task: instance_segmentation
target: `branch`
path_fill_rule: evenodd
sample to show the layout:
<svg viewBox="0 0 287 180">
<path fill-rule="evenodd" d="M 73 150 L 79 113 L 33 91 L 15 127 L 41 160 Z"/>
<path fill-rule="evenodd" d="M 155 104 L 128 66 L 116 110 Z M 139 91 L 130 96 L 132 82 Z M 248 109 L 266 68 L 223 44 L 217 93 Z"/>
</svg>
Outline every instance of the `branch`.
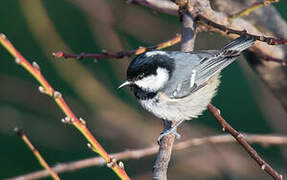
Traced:
<svg viewBox="0 0 287 180">
<path fill-rule="evenodd" d="M 214 11 L 210 5 L 209 1 L 207 0 L 200 0 L 202 1 L 195 0 L 191 0 L 193 8 L 198 9 L 197 13 L 203 16 L 212 18 L 212 20 L 218 24 L 220 23 L 222 26 L 231 27 L 236 27 L 235 29 L 244 27 L 248 32 L 252 32 L 253 34 L 257 34 L 261 33 L 255 25 L 249 21 L 242 19 L 239 18 L 234 21 L 230 22 L 228 18 L 229 18 L 225 13 Z M 154 6 L 158 7 L 154 10 L 162 9 L 166 9 L 167 5 L 169 9 L 169 10 L 174 12 L 168 14 L 175 15 L 179 8 L 174 3 L 169 1 L 164 1 L 169 5 L 165 4 L 164 6 L 160 4 L 163 1 L 155 0 L 131 0 L 136 4 L 137 4 L 149 7 L 154 9 Z M 279 58 L 283 58 L 284 54 L 283 50 L 280 48 L 276 47 L 272 47 L 272 48 L 263 44 L 256 43 L 256 44 L 252 46 L 255 47 L 259 49 L 263 52 L 268 56 Z M 277 44 L 286 44 L 287 40 L 282 39 L 278 39 L 267 37 L 267 39 L 263 37 L 263 40 L 268 40 L 266 41 L 270 43 L 270 45 Z M 209 31 L 213 31 L 220 32 L 222 35 L 227 36 L 234 38 L 234 37 L 229 34 L 224 33 L 224 31 L 219 30 L 215 28 L 211 29 L 207 28 L 208 26 L 205 25 L 200 28 L 202 30 Z M 186 0 L 179 0 L 186 4 L 187 0 Z M 258 40 L 262 39 L 262 37 L 258 36 Z M 147 3 L 144 2 L 149 2 Z"/>
<path fill-rule="evenodd" d="M 194 18 L 190 15 L 192 14 L 184 14 L 182 18 L 183 19 L 182 30 L 182 37 L 183 37 L 181 41 L 181 50 L 185 52 L 188 52 L 193 51 L 194 47 L 195 40 L 196 34 L 196 24 Z"/>
<path fill-rule="evenodd" d="M 263 170 L 266 172 L 276 180 L 283 180 L 283 177 L 277 172 L 266 162 L 260 157 L 257 153 L 248 143 L 244 138 L 244 136 L 240 133 L 231 127 L 231 125 L 227 123 L 224 119 L 220 114 L 220 110 L 215 107 L 211 104 L 210 105 L 209 103 L 208 108 L 211 113 L 217 120 L 219 122 L 223 129 L 223 131 L 226 131 L 230 133 L 239 143 L 248 153 L 258 164 L 261 168 Z"/>
<path fill-rule="evenodd" d="M 124 169 L 119 166 L 114 159 L 112 159 L 104 149 L 98 142 L 91 133 L 88 129 L 84 120 L 80 118 L 77 118 L 68 105 L 67 105 L 60 92 L 54 90 L 53 88 L 47 81 L 42 74 L 39 65 L 34 61 L 32 66 L 19 52 L 18 52 L 12 44 L 6 37 L 4 34 L 0 33 L 0 42 L 15 59 L 16 64 L 20 65 L 30 73 L 41 85 L 39 88 L 40 92 L 48 95 L 53 98 L 60 108 L 65 114 L 67 117 L 61 122 L 72 124 L 76 129 L 80 131 L 84 137 L 88 140 L 92 147 L 94 151 L 96 151 L 107 163 L 110 167 L 120 178 L 125 180 L 130 179 L 126 173 Z"/>
<path fill-rule="evenodd" d="M 276 3 L 280 1 L 278 0 L 265 0 L 262 2 L 256 2 L 249 7 L 229 17 L 229 21 L 230 19 L 231 21 L 237 18 L 242 17 L 247 15 L 253 11 L 263 6 L 266 6 L 272 3 Z"/>
<path fill-rule="evenodd" d="M 159 150 L 155 164 L 153 168 L 153 175 L 152 179 L 162 180 L 166 180 L 167 178 L 167 172 L 168 166 L 170 159 L 173 145 L 175 137 L 173 134 L 168 135 L 164 136 L 160 143 L 160 147 Z M 192 51 L 194 47 L 194 45 L 196 34 L 196 27 L 194 19 L 190 13 L 188 9 L 184 9 L 183 16 L 182 31 L 181 50 L 185 52 Z M 173 122 L 168 121 L 164 120 L 164 129 L 166 130 L 172 127 Z"/>
<path fill-rule="evenodd" d="M 167 178 L 167 172 L 168 166 L 171 156 L 173 146 L 175 138 L 175 135 L 173 134 L 168 134 L 161 139 L 159 146 L 159 148 L 155 164 L 153 167 L 153 172 L 152 179 L 155 180 L 166 180 Z M 171 121 L 163 120 L 164 126 L 164 131 L 167 130 L 171 128 L 173 124 Z"/>
<path fill-rule="evenodd" d="M 109 53 L 104 51 L 100 54 L 85 53 L 75 54 L 71 54 L 60 51 L 52 54 L 58 58 L 77 58 L 75 59 L 92 58 L 98 60 L 106 58 L 114 58 L 118 59 L 131 56 L 140 54 L 150 50 L 167 48 L 176 44 L 181 41 L 181 35 L 178 35 L 172 39 L 154 46 L 145 47 L 141 47 L 137 49 L 133 50 L 129 50 L 113 53 Z M 201 21 L 204 25 L 206 25 L 215 29 L 208 28 L 208 31 L 215 31 L 219 30 L 224 35 L 234 34 L 241 35 L 246 35 L 250 36 L 259 41 L 265 42 L 270 45 L 287 44 L 287 40 L 285 39 L 276 38 L 256 35 L 248 33 L 244 30 L 238 30 L 229 28 L 223 25 L 217 23 L 201 15 L 197 15 L 196 19 Z M 269 61 L 280 63 L 283 65 L 285 65 L 287 61 L 284 59 L 276 58 L 267 54 L 260 47 L 259 49 L 255 44 L 250 50 L 257 54 L 261 58 L 264 60 Z M 140 1 L 136 0 L 132 0 L 133 3 L 138 4 L 143 3 L 148 2 L 144 0 Z"/>
<path fill-rule="evenodd" d="M 56 180 L 60 180 L 60 178 L 56 172 L 54 172 L 45 160 L 41 155 L 39 152 L 33 145 L 26 135 L 21 129 L 17 128 L 13 129 L 15 130 L 16 134 L 22 138 L 22 139 L 31 150 L 32 151 L 34 155 L 37 159 L 42 167 L 45 169 L 48 174 L 48 175 L 52 176 L 52 178 Z"/>
<path fill-rule="evenodd" d="M 173 150 L 181 150 L 206 144 L 232 143 L 236 142 L 232 136 L 228 135 L 215 135 L 217 136 L 212 136 L 200 138 L 195 138 L 177 143 L 174 145 Z M 90 158 L 72 162 L 68 163 L 61 163 L 57 165 L 52 168 L 57 173 L 69 172 L 89 167 L 96 166 L 100 166 L 105 164 L 104 158 L 100 157 L 93 157 L 95 158 Z M 287 145 L 287 136 L 265 135 L 255 134 L 244 134 L 244 136 L 248 142 L 262 144 L 263 146 L 270 145 Z M 110 156 L 118 160 L 138 159 L 158 153 L 158 146 L 152 146 L 146 148 L 134 150 L 128 150 L 118 153 L 110 154 Z M 7 179 L 8 180 L 32 179 L 36 179 L 43 178 L 49 176 L 48 170 L 41 170 L 24 175 L 20 175 L 20 176 Z"/>
<path fill-rule="evenodd" d="M 284 66 L 286 66 L 287 64 L 287 59 L 281 59 L 269 56 L 260 50 L 259 48 L 253 47 L 252 50 L 259 58 L 264 60 L 266 61 L 270 61 L 279 63 L 283 65 Z"/>
<path fill-rule="evenodd" d="M 57 58 L 66 58 L 64 59 L 70 58 L 74 58 L 80 60 L 80 59 L 91 58 L 98 60 L 107 58 L 111 58 L 120 59 L 125 57 L 129 57 L 133 55 L 138 55 L 147 51 L 158 49 L 162 49 L 173 46 L 181 41 L 181 35 L 175 35 L 177 36 L 169 40 L 154 46 L 145 47 L 141 47 L 137 49 L 133 50 L 129 50 L 112 53 L 104 52 L 100 54 L 81 53 L 79 54 L 71 54 L 61 51 L 52 54 Z M 254 47 L 250 50 L 253 52 L 257 55 L 264 60 L 279 63 L 285 66 L 287 62 L 287 60 L 285 59 L 281 59 L 273 57 L 268 55 L 259 48 Z"/>
<path fill-rule="evenodd" d="M 87 53 L 75 54 L 71 54 L 60 51 L 52 54 L 56 57 L 59 58 L 74 58 L 79 59 L 88 58 L 92 58 L 98 60 L 106 58 L 115 58 L 119 59 L 120 58 L 129 57 L 133 55 L 137 55 L 151 50 L 160 49 L 166 48 L 174 45 L 180 42 L 181 38 L 181 35 L 177 35 L 177 36 L 167 41 L 154 46 L 145 47 L 141 47 L 137 49 L 133 50 L 120 51 L 120 52 L 113 53 L 109 53 L 104 51 L 100 54 L 91 54 Z"/>
<path fill-rule="evenodd" d="M 254 38 L 255 39 L 259 41 L 265 42 L 270 45 L 274 45 L 283 44 L 287 45 L 287 40 L 285 39 L 269 37 L 265 36 L 261 36 L 248 33 L 246 30 L 238 30 L 226 27 L 226 26 L 219 24 L 207 18 L 202 15 L 198 15 L 197 18 L 199 20 L 207 25 L 220 30 L 221 31 L 225 32 L 227 35 L 230 34 L 236 34 L 241 36 L 242 35 L 247 35 Z"/>
</svg>

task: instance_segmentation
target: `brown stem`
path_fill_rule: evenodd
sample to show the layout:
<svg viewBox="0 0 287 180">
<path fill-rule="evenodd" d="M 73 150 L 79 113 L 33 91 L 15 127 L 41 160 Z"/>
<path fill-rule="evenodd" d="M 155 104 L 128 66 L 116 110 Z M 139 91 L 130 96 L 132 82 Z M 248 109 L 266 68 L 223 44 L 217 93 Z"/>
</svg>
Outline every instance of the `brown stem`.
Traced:
<svg viewBox="0 0 287 180">
<path fill-rule="evenodd" d="M 143 53 L 147 51 L 158 49 L 161 49 L 172 46 L 180 42 L 181 40 L 181 35 L 176 35 L 176 37 L 154 46 L 145 47 L 141 47 L 137 49 L 133 50 L 129 50 L 112 53 L 108 53 L 106 52 L 98 54 L 90 53 L 71 54 L 61 51 L 52 54 L 56 57 L 59 58 L 66 58 L 85 59 L 92 58 L 98 60 L 107 58 L 111 58 L 120 59 L 125 57 L 129 57 L 133 55 L 137 55 Z M 266 61 L 270 61 L 282 64 L 282 65 L 286 65 L 287 61 L 286 59 L 282 59 L 273 57 L 268 55 L 259 48 L 255 46 L 250 49 L 250 50 L 255 53 L 262 59 Z"/>
<path fill-rule="evenodd" d="M 194 19 L 191 14 L 186 14 L 181 18 L 183 19 L 182 30 L 182 37 L 183 37 L 181 41 L 181 50 L 185 52 L 189 52 L 193 50 L 194 48 L 195 37 L 196 33 L 195 28 L 196 30 L 196 25 Z"/>
<path fill-rule="evenodd" d="M 177 36 L 169 40 L 164 42 L 157 45 L 146 47 L 141 47 L 137 49 L 131 50 L 121 51 L 113 53 L 109 53 L 105 51 L 99 54 L 89 53 L 71 54 L 61 51 L 52 54 L 54 56 L 58 58 L 70 58 L 81 59 L 92 58 L 98 60 L 108 58 L 113 58 L 118 59 L 131 56 L 140 54 L 150 50 L 161 49 L 172 46 L 176 44 L 181 41 L 181 35 L 177 35 Z M 261 36 L 250 34 L 243 30 L 243 31 L 238 30 L 229 28 L 223 25 L 217 23 L 201 15 L 199 15 L 196 17 L 207 25 L 229 34 L 247 35 L 251 36 L 257 40 L 265 42 L 271 45 L 282 44 L 286 44 L 287 40 L 283 39 L 278 39 L 271 37 Z M 269 61 L 280 63 L 283 65 L 286 65 L 287 61 L 286 59 L 282 59 L 273 57 L 269 55 L 264 52 L 259 48 L 254 45 L 250 50 L 257 54 L 258 56 L 264 60 Z M 189 34 L 193 34 L 189 32 L 187 32 L 191 30 L 187 28 L 181 33 Z M 191 43 L 183 43 L 191 45 L 194 44 L 194 39 L 192 39 Z"/>
<path fill-rule="evenodd" d="M 207 18 L 202 15 L 198 15 L 197 18 L 200 21 L 209 26 L 213 27 L 222 31 L 226 32 L 226 34 L 233 34 L 242 35 L 246 35 L 250 36 L 259 41 L 265 42 L 270 45 L 274 45 L 283 44 L 287 45 L 287 40 L 285 39 L 269 37 L 256 35 L 248 33 L 246 30 L 240 30 L 229 28 L 223 25 L 217 23 Z"/>
<path fill-rule="evenodd" d="M 231 37 L 231 35 L 226 34 L 227 30 L 223 26 L 227 27 L 229 26 L 238 28 L 240 26 L 245 28 L 248 32 L 255 34 L 261 33 L 256 26 L 248 20 L 242 19 L 238 22 L 237 21 L 235 26 L 234 22 L 230 24 L 229 17 L 224 13 L 215 11 L 212 9 L 208 0 L 204 0 L 198 1 L 199 0 L 194 0 L 192 5 L 194 9 L 198 9 L 198 12 L 205 17 L 213 18 L 211 20 L 209 19 L 205 22 L 210 22 L 209 25 L 215 25 L 215 27 L 209 26 L 205 23 L 200 27 L 201 30 L 208 31 L 213 31 L 221 33 L 222 35 Z M 165 1 L 164 5 L 161 4 L 161 1 L 155 0 L 132 0 L 133 3 L 136 4 L 145 6 L 161 12 L 166 12 L 167 8 L 169 10 L 168 14 L 172 15 L 176 15 L 179 8 L 176 4 L 170 1 Z M 260 46 L 258 43 L 252 46 L 258 48 L 262 52 L 269 57 L 276 57 L 277 60 L 274 59 L 274 62 L 282 58 L 283 58 L 282 53 L 282 48 L 265 46 Z M 257 36 L 257 40 L 264 40 L 271 45 L 276 44 L 286 44 L 287 40 L 285 39 L 279 39 L 267 37 L 265 38 L 261 36 Z M 228 31 L 231 33 L 240 34 L 244 33 L 241 31 Z M 273 59 L 267 58 L 271 61 Z M 187 1 L 181 1 L 186 3 Z M 215 28 L 218 27 L 219 29 Z"/>
<path fill-rule="evenodd" d="M 233 129 L 231 125 L 224 120 L 224 119 L 220 114 L 220 110 L 211 104 L 209 104 L 208 107 L 209 110 L 212 114 L 217 120 L 220 124 L 222 126 L 223 130 L 229 132 L 238 142 L 248 153 L 258 164 L 261 168 L 263 170 L 266 172 L 276 180 L 281 180 L 283 179 L 282 175 L 281 175 L 277 172 L 266 162 L 261 158 L 258 154 L 248 143 L 244 138 L 244 136 L 240 133 L 234 129 Z"/>
<path fill-rule="evenodd" d="M 270 61 L 279 63 L 283 65 L 284 66 L 286 66 L 287 60 L 287 59 L 281 59 L 269 56 L 259 49 L 260 48 L 253 47 L 252 50 L 258 57 L 266 61 Z"/>
<path fill-rule="evenodd" d="M 153 167 L 153 174 L 152 179 L 155 180 L 166 180 L 167 178 L 167 172 L 168 166 L 170 159 L 174 142 L 175 138 L 175 135 L 173 134 L 168 134 L 161 139 L 160 144 L 159 150 L 157 156 L 155 163 L 155 164 Z M 173 123 L 170 121 L 163 120 L 164 124 L 164 130 L 167 130 L 171 128 Z"/>
<path fill-rule="evenodd" d="M 153 179 L 166 180 L 167 178 L 167 172 L 168 166 L 170 159 L 175 136 L 172 134 L 164 137 L 160 143 L 160 146 L 156 161 L 154 166 L 153 173 Z M 195 27 L 196 28 L 194 19 L 187 9 L 184 11 L 182 19 L 183 20 L 182 27 L 182 35 L 181 46 L 181 50 L 186 52 L 191 51 L 193 51 L 196 33 Z M 172 123 L 168 121 L 164 121 L 164 130 L 169 129 L 172 125 Z"/>
</svg>

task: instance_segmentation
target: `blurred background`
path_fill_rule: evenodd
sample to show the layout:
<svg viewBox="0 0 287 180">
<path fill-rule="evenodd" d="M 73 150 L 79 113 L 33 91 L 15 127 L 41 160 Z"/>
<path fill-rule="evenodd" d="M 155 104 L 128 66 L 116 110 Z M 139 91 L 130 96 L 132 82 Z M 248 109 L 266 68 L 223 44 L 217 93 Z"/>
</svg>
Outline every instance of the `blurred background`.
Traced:
<svg viewBox="0 0 287 180">
<path fill-rule="evenodd" d="M 1 1 L 0 12 L 0 29 L 12 42 L 15 46 L 30 62 L 35 61 L 40 65 L 43 74 L 54 88 L 62 93 L 66 101 L 76 115 L 86 120 L 89 128 L 107 151 L 112 153 L 130 149 L 147 147 L 156 144 L 156 138 L 162 130 L 162 122 L 142 109 L 128 89 L 117 90 L 118 85 L 125 79 L 126 68 L 131 58 L 102 60 L 95 64 L 92 59 L 75 60 L 71 59 L 55 59 L 51 53 L 61 50 L 73 53 L 89 52 L 100 53 L 102 49 L 112 52 L 157 44 L 173 37 L 180 32 L 180 23 L 177 17 L 157 13 L 147 8 L 126 4 L 124 0 L 52 0 L 46 1 L 18 0 Z M 14 134 L 13 129 L 18 126 L 23 129 L 32 142 L 42 154 L 51 166 L 61 162 L 68 162 L 98 156 L 86 146 L 87 142 L 74 127 L 64 124 L 60 121 L 64 116 L 54 101 L 47 96 L 38 92 L 38 82 L 21 67 L 15 64 L 13 59 L 4 48 L 0 46 L 0 180 L 41 169 L 36 159 L 20 138 Z M 238 130 L 247 133 L 278 134 L 287 135 L 286 113 L 278 102 L 253 71 L 249 67 L 245 60 L 241 57 L 240 63 L 236 62 L 222 72 L 222 81 L 218 94 L 213 100 L 213 104 L 222 110 L 222 116 Z M 172 158 L 169 169 L 169 179 L 270 179 L 247 154 L 238 144 L 232 144 L 204 145 L 174 152 Z M 221 134 L 221 128 L 217 121 L 206 111 L 202 116 L 192 121 L 186 122 L 179 129 L 183 140 L 198 137 Z M 287 146 L 269 146 L 253 145 L 259 154 L 285 177 L 287 176 Z M 129 175 L 135 179 L 150 179 L 155 156 L 149 156 L 141 159 L 125 161 L 125 168 Z M 92 167 L 72 172 L 60 174 L 61 179 L 118 179 L 108 167 Z M 197 38 L 196 49 L 218 49 L 229 40 L 216 34 L 202 33 Z M 274 5 L 287 20 L 287 2 L 283 1 Z M 176 45 L 168 50 L 178 50 L 180 46 Z"/>
</svg>

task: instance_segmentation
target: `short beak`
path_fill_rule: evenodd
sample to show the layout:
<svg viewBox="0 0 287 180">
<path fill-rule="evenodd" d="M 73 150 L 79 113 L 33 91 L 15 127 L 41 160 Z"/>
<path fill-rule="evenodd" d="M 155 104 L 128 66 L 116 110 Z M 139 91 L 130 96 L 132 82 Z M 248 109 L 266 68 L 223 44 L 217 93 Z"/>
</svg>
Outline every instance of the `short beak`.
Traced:
<svg viewBox="0 0 287 180">
<path fill-rule="evenodd" d="M 133 83 L 129 81 L 125 81 L 125 82 L 121 84 L 118 88 L 119 89 L 125 86 L 131 85 Z"/>
</svg>

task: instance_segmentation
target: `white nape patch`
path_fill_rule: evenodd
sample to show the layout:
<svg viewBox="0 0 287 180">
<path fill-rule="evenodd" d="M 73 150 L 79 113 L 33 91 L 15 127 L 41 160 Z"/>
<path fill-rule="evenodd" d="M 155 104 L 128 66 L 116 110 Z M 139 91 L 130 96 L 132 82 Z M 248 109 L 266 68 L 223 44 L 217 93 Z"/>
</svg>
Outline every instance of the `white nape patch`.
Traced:
<svg viewBox="0 0 287 180">
<path fill-rule="evenodd" d="M 166 82 L 167 82 L 169 78 L 169 74 L 167 69 L 159 67 L 156 72 L 158 73 L 155 75 L 153 74 L 143 78 L 143 79 L 135 81 L 134 83 L 138 86 L 144 89 L 145 90 L 152 91 L 156 91 L 163 87 Z"/>
<path fill-rule="evenodd" d="M 144 55 L 147 57 L 151 57 L 155 55 L 164 55 L 168 56 L 169 55 L 165 52 L 163 51 L 151 51 L 149 52 L 148 52 Z"/>
<path fill-rule="evenodd" d="M 190 87 L 194 87 L 193 86 L 195 82 L 196 70 L 192 70 L 192 73 L 190 79 Z"/>
</svg>

